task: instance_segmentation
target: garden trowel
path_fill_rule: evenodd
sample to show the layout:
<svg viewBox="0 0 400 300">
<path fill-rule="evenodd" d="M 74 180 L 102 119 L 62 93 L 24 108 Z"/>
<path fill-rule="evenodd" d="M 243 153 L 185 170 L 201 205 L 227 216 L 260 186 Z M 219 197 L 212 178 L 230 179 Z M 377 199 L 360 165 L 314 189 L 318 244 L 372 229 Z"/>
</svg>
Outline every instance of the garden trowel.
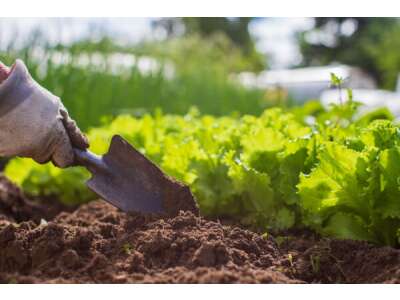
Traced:
<svg viewBox="0 0 400 300">
<path fill-rule="evenodd" d="M 198 215 L 198 207 L 189 187 L 169 177 L 165 174 L 152 162 L 139 152 L 120 136 L 115 134 L 112 139 L 108 152 L 104 156 L 99 156 L 88 151 L 83 151 L 78 149 L 74 149 L 76 157 L 76 164 L 85 167 L 91 172 L 92 176 L 86 183 L 88 187 L 102 198 L 118 208 L 126 212 L 135 212 L 165 214 L 170 216 L 174 216 L 181 210 L 189 210 Z"/>
</svg>

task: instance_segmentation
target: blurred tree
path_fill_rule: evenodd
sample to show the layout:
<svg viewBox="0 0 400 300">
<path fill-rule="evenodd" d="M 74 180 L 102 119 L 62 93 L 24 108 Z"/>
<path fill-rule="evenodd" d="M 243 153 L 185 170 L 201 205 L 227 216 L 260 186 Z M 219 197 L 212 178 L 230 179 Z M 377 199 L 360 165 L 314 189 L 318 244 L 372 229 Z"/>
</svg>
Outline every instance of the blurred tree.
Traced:
<svg viewBox="0 0 400 300">
<path fill-rule="evenodd" d="M 138 55 L 148 55 L 159 59 L 173 62 L 178 71 L 187 70 L 191 72 L 195 70 L 199 72 L 202 70 L 208 73 L 224 73 L 226 78 L 232 73 L 254 69 L 254 65 L 232 41 L 224 33 L 215 33 L 206 39 L 198 34 L 186 35 L 182 37 L 171 37 L 162 41 L 146 41 L 137 45 L 134 52 Z"/>
<path fill-rule="evenodd" d="M 203 35 L 208 36 L 212 35 L 218 32 L 222 32 L 226 34 L 237 46 L 244 50 L 247 54 L 253 51 L 254 47 L 254 43 L 252 38 L 249 33 L 248 26 L 253 18 L 245 17 L 237 18 L 211 17 L 206 18 L 182 18 L 184 24 L 185 24 L 187 34 L 198 33 Z"/>
<path fill-rule="evenodd" d="M 359 18 L 337 17 L 331 17 L 327 18 L 315 18 L 315 27 L 299 34 L 299 40 L 301 52 L 303 56 L 302 66 L 321 65 L 337 62 L 361 67 L 370 73 L 377 81 L 379 85 L 388 88 L 393 88 L 396 82 L 397 74 L 400 69 L 400 51 L 398 51 L 400 43 L 400 24 L 399 19 L 393 18 Z"/>
<path fill-rule="evenodd" d="M 251 62 L 252 70 L 257 71 L 263 70 L 266 66 L 266 58 L 256 50 L 254 40 L 250 34 L 249 29 L 250 22 L 256 18 L 244 17 L 233 18 L 221 17 L 205 17 L 201 18 L 197 17 L 186 17 L 184 18 L 162 18 L 153 22 L 155 28 L 160 27 L 164 29 L 168 37 L 174 37 L 184 35 L 199 35 L 204 38 L 209 38 L 220 34 L 224 34 L 231 40 L 233 44 L 240 49 L 245 57 Z"/>
</svg>

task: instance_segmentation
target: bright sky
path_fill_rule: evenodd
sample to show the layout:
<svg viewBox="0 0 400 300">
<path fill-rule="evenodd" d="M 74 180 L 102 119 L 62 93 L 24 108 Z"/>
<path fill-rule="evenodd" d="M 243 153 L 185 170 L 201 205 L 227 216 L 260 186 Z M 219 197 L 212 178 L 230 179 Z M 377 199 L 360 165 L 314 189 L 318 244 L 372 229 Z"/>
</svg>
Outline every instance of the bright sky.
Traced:
<svg viewBox="0 0 400 300">
<path fill-rule="evenodd" d="M 268 54 L 270 68 L 284 68 L 300 62 L 301 56 L 296 40 L 296 32 L 302 31 L 313 27 L 313 18 L 266 18 L 265 19 L 257 20 L 251 23 L 250 32 L 256 37 L 258 50 Z"/>
<path fill-rule="evenodd" d="M 162 33 L 153 31 L 151 27 L 152 18 L 35 18 L 0 18 L 0 50 L 4 51 L 4 47 L 10 42 L 14 42 L 18 44 L 32 36 L 32 31 L 39 27 L 43 30 L 48 40 L 52 42 L 59 42 L 68 43 L 75 40 L 89 35 L 95 37 L 105 33 L 112 36 L 122 42 L 136 42 L 145 39 L 150 39 L 162 37 Z M 250 31 L 257 38 L 257 46 L 260 51 L 267 54 L 269 63 L 272 68 L 283 68 L 299 62 L 301 58 L 295 39 L 295 33 L 308 28 L 312 26 L 313 22 L 311 18 L 266 18 L 256 20 L 251 23 Z"/>
</svg>

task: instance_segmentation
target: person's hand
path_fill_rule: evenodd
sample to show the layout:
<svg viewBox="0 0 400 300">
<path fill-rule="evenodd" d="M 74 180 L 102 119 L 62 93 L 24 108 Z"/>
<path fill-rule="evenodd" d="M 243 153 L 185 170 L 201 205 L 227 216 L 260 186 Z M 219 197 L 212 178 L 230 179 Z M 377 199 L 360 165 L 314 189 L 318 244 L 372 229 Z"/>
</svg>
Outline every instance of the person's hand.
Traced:
<svg viewBox="0 0 400 300">
<path fill-rule="evenodd" d="M 40 163 L 45 163 L 51 160 L 56 166 L 63 168 L 74 164 L 74 147 L 84 150 L 89 146 L 87 139 L 69 116 L 67 111 L 59 99 L 33 80 L 22 60 L 17 60 L 11 70 L 0 62 L 0 156 L 16 156 L 29 157 Z"/>
</svg>

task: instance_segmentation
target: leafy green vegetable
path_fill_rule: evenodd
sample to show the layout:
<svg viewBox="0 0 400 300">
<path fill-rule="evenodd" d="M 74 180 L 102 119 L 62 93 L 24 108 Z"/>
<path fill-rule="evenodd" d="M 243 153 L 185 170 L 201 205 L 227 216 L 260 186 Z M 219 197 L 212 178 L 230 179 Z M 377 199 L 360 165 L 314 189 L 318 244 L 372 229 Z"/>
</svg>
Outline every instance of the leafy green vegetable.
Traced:
<svg viewBox="0 0 400 300">
<path fill-rule="evenodd" d="M 306 114 L 297 110 L 296 115 L 276 108 L 267 110 L 260 116 L 226 117 L 201 116 L 195 109 L 183 116 L 155 114 L 136 118 L 124 114 L 106 125 L 88 131 L 92 151 L 99 154 L 106 152 L 112 135 L 119 134 L 156 163 L 167 173 L 190 185 L 204 215 L 234 218 L 268 232 L 290 228 L 294 226 L 307 226 L 324 235 L 361 240 L 390 245 L 398 245 L 400 237 L 400 150 L 400 130 L 390 120 L 358 121 L 353 117 L 354 111 L 349 108 L 347 116 L 336 109 L 320 113 L 315 124 L 307 125 L 300 120 Z M 83 183 L 90 175 L 82 168 L 58 169 L 49 164 L 39 165 L 30 160 L 17 158 L 12 160 L 6 169 L 6 174 L 30 193 L 36 195 L 53 195 L 66 203 L 79 203 L 89 201 L 96 198 Z M 339 117 L 342 121 L 345 115 L 348 122 L 336 122 Z"/>
<path fill-rule="evenodd" d="M 372 123 L 366 128 L 360 128 L 354 132 L 356 136 L 348 137 L 345 143 L 332 141 L 324 142 L 318 154 L 319 163 L 310 174 L 301 175 L 298 191 L 301 199 L 300 204 L 303 210 L 303 223 L 322 233 L 344 238 L 358 239 L 392 245 L 397 243 L 397 231 L 400 226 L 400 156 L 398 128 L 388 121 L 378 120 Z M 348 143 L 349 138 L 352 142 Z"/>
</svg>

